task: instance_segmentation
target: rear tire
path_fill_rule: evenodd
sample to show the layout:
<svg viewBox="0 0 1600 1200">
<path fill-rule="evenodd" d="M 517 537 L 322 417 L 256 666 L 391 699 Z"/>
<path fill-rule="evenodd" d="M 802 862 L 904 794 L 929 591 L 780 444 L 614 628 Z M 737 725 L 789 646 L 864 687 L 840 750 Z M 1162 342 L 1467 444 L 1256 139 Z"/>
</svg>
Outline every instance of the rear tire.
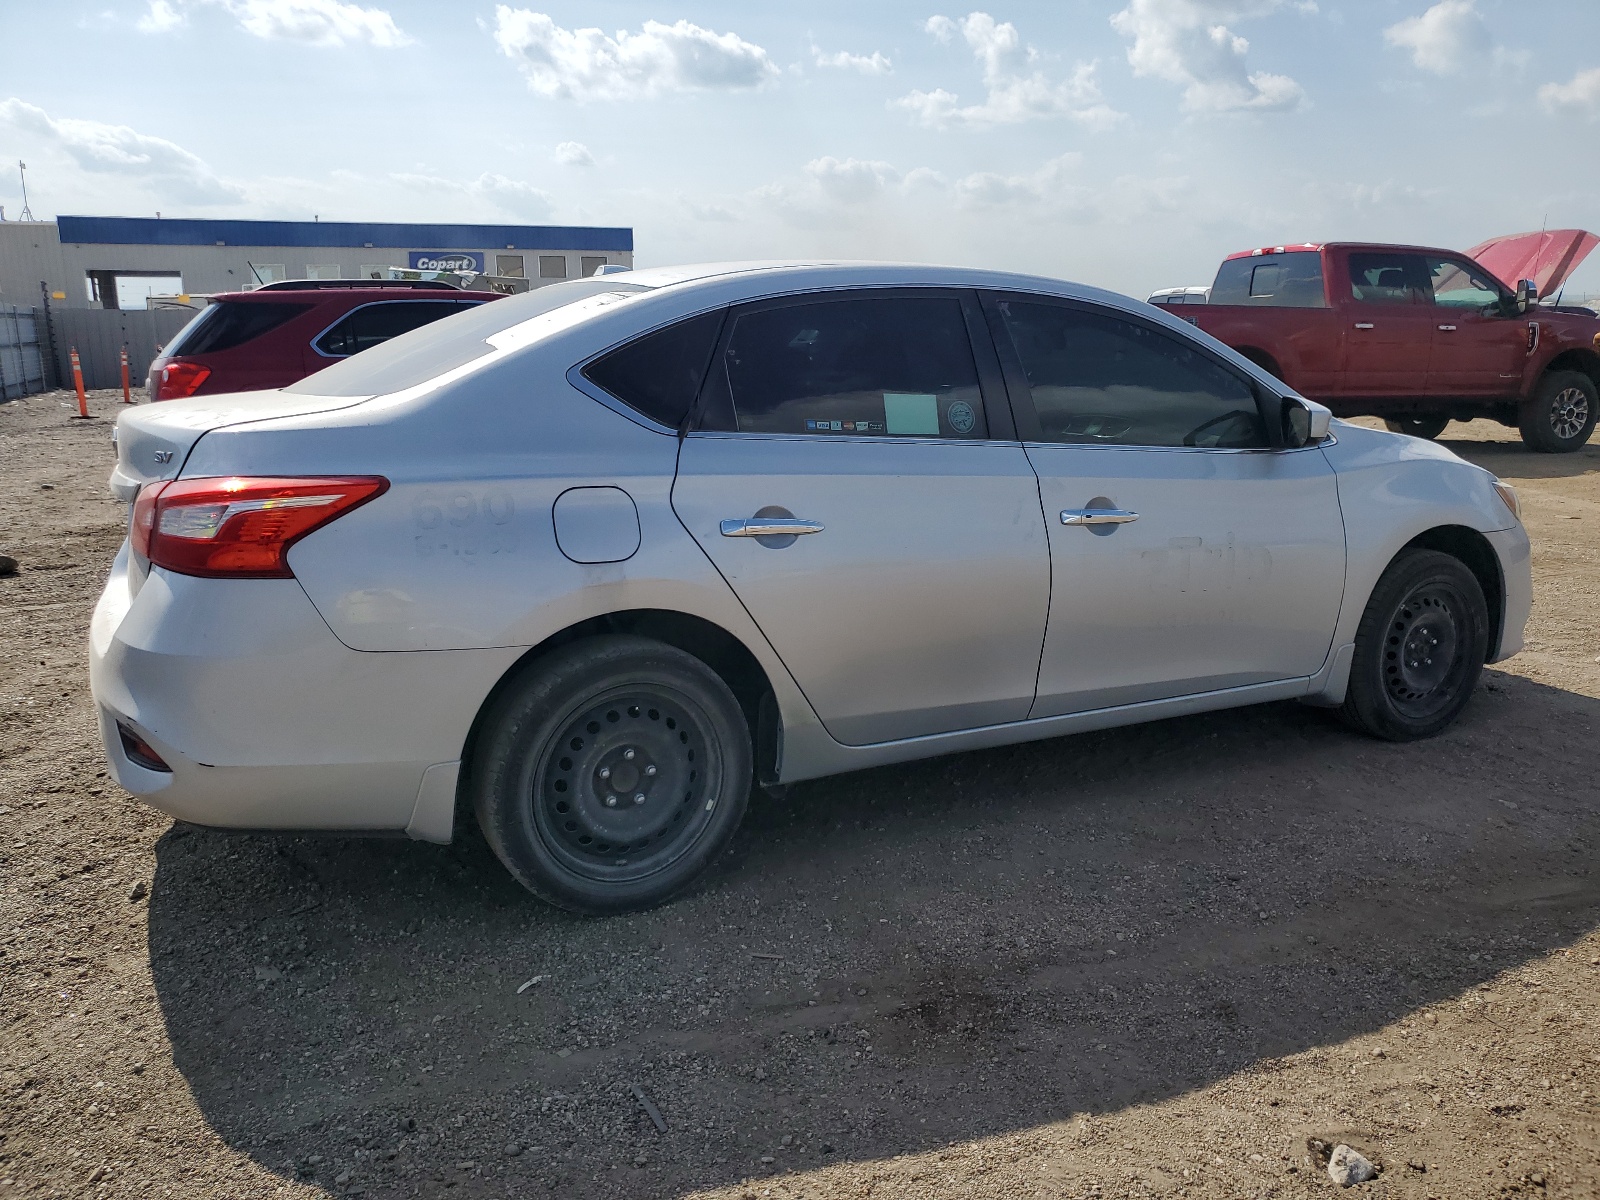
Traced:
<svg viewBox="0 0 1600 1200">
<path fill-rule="evenodd" d="M 1450 422 L 1450 418 L 1426 416 L 1413 418 L 1395 419 L 1385 419 L 1385 426 L 1389 431 L 1432 441 L 1441 435 Z"/>
<path fill-rule="evenodd" d="M 671 646 L 635 636 L 604 636 L 575 643 L 555 652 L 496 702 L 487 716 L 472 763 L 472 792 L 478 820 L 491 847 L 513 876 L 538 897 L 569 911 L 597 915 L 649 909 L 689 886 L 726 846 L 743 817 L 751 788 L 751 739 L 743 713 L 728 686 L 703 661 Z"/>
<path fill-rule="evenodd" d="M 1595 383 L 1587 375 L 1574 371 L 1551 371 L 1541 379 L 1532 398 L 1520 406 L 1518 424 L 1524 443 L 1532 450 L 1548 453 L 1575 452 L 1588 442 L 1600 413 L 1600 402 Z"/>
<path fill-rule="evenodd" d="M 1459 560 L 1438 551 L 1415 549 L 1403 551 L 1379 579 L 1357 630 L 1350 680 L 1340 715 L 1346 723 L 1373 736 L 1393 741 L 1410 741 L 1435 735 L 1453 722 L 1471 697 L 1488 653 L 1489 615 L 1483 592 L 1475 576 Z"/>
</svg>

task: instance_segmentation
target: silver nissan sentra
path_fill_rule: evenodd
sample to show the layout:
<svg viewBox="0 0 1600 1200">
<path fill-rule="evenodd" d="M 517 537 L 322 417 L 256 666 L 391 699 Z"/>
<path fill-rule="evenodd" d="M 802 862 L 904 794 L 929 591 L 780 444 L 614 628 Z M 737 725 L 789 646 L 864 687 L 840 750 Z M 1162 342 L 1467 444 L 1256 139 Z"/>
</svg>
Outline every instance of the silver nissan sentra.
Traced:
<svg viewBox="0 0 1600 1200">
<path fill-rule="evenodd" d="M 165 403 L 124 413 L 112 490 L 131 504 L 130 530 L 92 620 L 91 675 L 110 767 L 127 790 L 183 821 L 236 828 L 392 831 L 444 843 L 469 805 L 501 860 L 524 886 L 555 905 L 596 914 L 651 906 L 690 884 L 730 840 L 752 789 L 898 761 L 1285 698 L 1326 706 L 1369 735 L 1403 741 L 1440 732 L 1467 704 L 1483 665 L 1518 651 L 1530 605 L 1529 545 L 1511 488 L 1431 443 L 1342 423 L 1205 334 L 1143 302 L 1061 281 L 972 270 L 865 264 L 741 264 L 641 271 L 555 285 L 439 321 L 280 390 Z"/>
</svg>

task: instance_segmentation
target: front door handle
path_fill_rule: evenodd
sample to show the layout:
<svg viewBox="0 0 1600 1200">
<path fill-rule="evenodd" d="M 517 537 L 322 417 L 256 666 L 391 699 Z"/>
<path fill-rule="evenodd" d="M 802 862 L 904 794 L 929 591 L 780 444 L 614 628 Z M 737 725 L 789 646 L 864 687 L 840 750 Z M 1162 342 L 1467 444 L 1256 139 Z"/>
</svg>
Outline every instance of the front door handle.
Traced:
<svg viewBox="0 0 1600 1200">
<path fill-rule="evenodd" d="M 722 520 L 720 524 L 721 535 L 725 537 L 769 537 L 821 533 L 825 528 L 822 523 L 803 519 L 767 517 L 763 518 Z"/>
<path fill-rule="evenodd" d="M 1441 324 L 1436 327 L 1441 331 L 1455 331 L 1457 327 L 1453 324 Z"/>
<path fill-rule="evenodd" d="M 1374 324 L 1369 322 L 1359 322 L 1354 325 L 1355 330 L 1370 330 L 1374 328 Z"/>
<path fill-rule="evenodd" d="M 1078 510 L 1063 510 L 1060 515 L 1063 525 L 1074 526 L 1118 525 L 1136 521 L 1140 515 L 1135 512 L 1118 509 L 1082 509 Z"/>
</svg>

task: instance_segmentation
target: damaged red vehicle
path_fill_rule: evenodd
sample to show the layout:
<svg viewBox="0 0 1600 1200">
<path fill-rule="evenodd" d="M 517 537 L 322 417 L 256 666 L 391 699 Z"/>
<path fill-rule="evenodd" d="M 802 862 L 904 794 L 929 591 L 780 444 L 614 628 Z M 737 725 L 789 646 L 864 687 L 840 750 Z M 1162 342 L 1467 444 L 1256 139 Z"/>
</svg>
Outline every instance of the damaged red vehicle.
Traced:
<svg viewBox="0 0 1600 1200">
<path fill-rule="evenodd" d="M 1583 230 L 1558 230 L 1494 239 L 1465 253 L 1422 247 L 1356 243 L 1304 244 L 1263 248 L 1231 255 L 1219 268 L 1208 304 L 1184 307 L 1178 314 L 1270 371 L 1303 395 L 1326 405 L 1340 416 L 1369 415 L 1384 418 L 1391 429 L 1426 438 L 1436 438 L 1450 421 L 1487 417 L 1519 430 L 1529 448 L 1546 452 L 1575 451 L 1587 442 L 1600 415 L 1600 316 L 1586 308 L 1538 303 L 1540 296 L 1556 291 L 1600 240 Z"/>
</svg>

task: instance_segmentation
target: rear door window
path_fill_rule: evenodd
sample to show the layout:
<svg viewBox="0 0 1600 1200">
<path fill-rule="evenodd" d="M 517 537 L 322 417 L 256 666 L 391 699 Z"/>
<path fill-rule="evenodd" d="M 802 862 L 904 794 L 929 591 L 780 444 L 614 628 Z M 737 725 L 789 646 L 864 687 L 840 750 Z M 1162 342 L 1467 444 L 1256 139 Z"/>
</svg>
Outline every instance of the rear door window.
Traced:
<svg viewBox="0 0 1600 1200">
<path fill-rule="evenodd" d="M 381 301 L 356 308 L 323 333 L 313 344 L 324 356 L 345 357 L 385 342 L 399 335 L 475 306 L 474 301 Z"/>
<path fill-rule="evenodd" d="M 1210 304 L 1220 304 L 1302 308 L 1326 308 L 1321 253 L 1316 251 L 1298 251 L 1274 255 L 1256 255 L 1226 260 L 1220 268 L 1212 289 Z"/>
<path fill-rule="evenodd" d="M 1027 380 L 1040 429 L 1040 441 L 1072 444 L 1218 448 L 1264 448 L 1269 444 L 1250 383 L 1172 335 L 1103 311 L 1054 303 L 1003 299 L 998 306 Z"/>
<path fill-rule="evenodd" d="M 309 310 L 311 306 L 306 304 L 221 301 L 213 304 L 194 319 L 163 351 L 166 356 L 193 356 L 220 352 L 240 346 L 284 324 Z"/>
<path fill-rule="evenodd" d="M 954 296 L 919 295 L 836 298 L 766 306 L 735 313 L 720 364 L 712 379 L 702 427 L 757 433 L 981 439 L 988 436 L 977 370 L 960 299 Z"/>
<path fill-rule="evenodd" d="M 1419 254 L 1387 252 L 1354 252 L 1349 255 L 1349 272 L 1352 298 L 1359 302 L 1380 305 L 1410 305 L 1431 302 L 1431 280 L 1425 258 Z"/>
</svg>

